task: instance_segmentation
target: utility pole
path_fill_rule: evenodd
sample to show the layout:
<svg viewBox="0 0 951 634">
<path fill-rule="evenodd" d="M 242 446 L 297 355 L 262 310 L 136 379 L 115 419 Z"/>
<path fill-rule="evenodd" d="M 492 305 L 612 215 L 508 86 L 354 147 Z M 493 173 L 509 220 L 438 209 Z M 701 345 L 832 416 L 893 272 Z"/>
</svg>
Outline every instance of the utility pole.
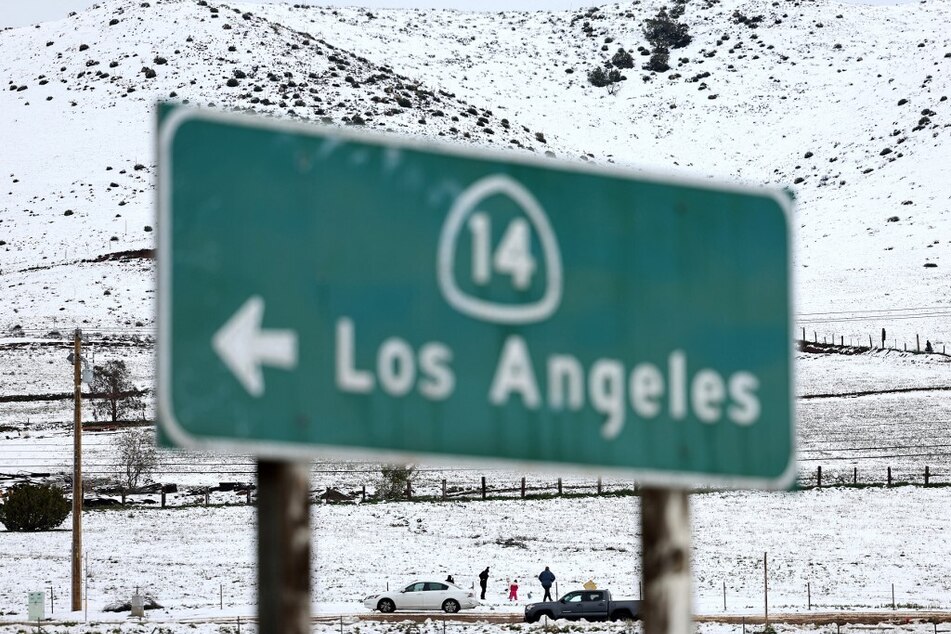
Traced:
<svg viewBox="0 0 951 634">
<path fill-rule="evenodd" d="M 72 488 L 73 503 L 72 508 L 72 552 L 71 556 L 72 570 L 71 607 L 72 611 L 82 610 L 81 595 L 82 569 L 82 528 L 81 521 L 83 502 L 83 493 L 81 455 L 82 440 L 81 417 L 81 391 L 82 383 L 81 330 L 76 328 L 74 336 L 73 364 L 74 374 L 74 464 Z"/>
</svg>

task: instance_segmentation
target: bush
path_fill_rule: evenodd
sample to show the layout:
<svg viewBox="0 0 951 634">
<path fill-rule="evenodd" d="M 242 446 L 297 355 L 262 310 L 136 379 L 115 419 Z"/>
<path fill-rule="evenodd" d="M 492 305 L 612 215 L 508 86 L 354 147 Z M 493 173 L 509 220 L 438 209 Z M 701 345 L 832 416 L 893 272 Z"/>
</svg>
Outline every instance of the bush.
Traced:
<svg viewBox="0 0 951 634">
<path fill-rule="evenodd" d="M 607 86 L 610 88 L 612 84 L 625 80 L 627 78 L 622 75 L 618 69 L 612 69 L 608 70 L 602 67 L 598 67 L 588 72 L 588 82 L 597 87 L 603 87 Z"/>
<path fill-rule="evenodd" d="M 600 67 L 598 67 L 588 72 L 588 80 L 594 87 L 602 87 L 607 86 L 610 82 L 608 78 L 608 74 L 604 68 Z"/>
<path fill-rule="evenodd" d="M 658 72 L 666 72 L 670 68 L 668 63 L 669 59 L 669 54 L 666 48 L 655 48 L 652 52 L 649 62 L 643 66 L 643 69 Z"/>
<path fill-rule="evenodd" d="M 0 523 L 4 524 L 9 531 L 39 531 L 50 530 L 59 526 L 69 514 L 72 505 L 66 499 L 62 490 L 51 485 L 41 485 L 26 484 L 17 486 L 10 491 L 4 504 L 0 506 Z"/>
<path fill-rule="evenodd" d="M 388 500 L 400 500 L 406 498 L 407 486 L 412 480 L 416 470 L 416 465 L 385 465 L 381 467 L 381 479 L 376 494 L 379 499 Z"/>
<path fill-rule="evenodd" d="M 634 64 L 632 56 L 623 48 L 619 48 L 613 57 L 611 61 L 614 66 L 618 68 L 633 68 Z"/>
<path fill-rule="evenodd" d="M 661 48 L 670 49 L 682 48 L 690 43 L 692 39 L 688 32 L 688 26 L 673 19 L 667 12 L 665 8 L 661 8 L 655 17 L 645 20 L 643 31 L 645 37 L 655 49 Z"/>
</svg>

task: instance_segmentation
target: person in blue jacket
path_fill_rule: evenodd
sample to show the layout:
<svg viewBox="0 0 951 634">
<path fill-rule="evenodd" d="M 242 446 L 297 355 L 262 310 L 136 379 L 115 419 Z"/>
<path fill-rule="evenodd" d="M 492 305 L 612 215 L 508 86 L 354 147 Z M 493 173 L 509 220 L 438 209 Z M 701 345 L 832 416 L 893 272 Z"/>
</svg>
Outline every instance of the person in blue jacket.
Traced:
<svg viewBox="0 0 951 634">
<path fill-rule="evenodd" d="M 543 601 L 552 601 L 551 590 L 552 585 L 555 580 L 555 575 L 550 570 L 548 566 L 543 570 L 538 577 L 544 590 L 544 596 Z"/>
</svg>

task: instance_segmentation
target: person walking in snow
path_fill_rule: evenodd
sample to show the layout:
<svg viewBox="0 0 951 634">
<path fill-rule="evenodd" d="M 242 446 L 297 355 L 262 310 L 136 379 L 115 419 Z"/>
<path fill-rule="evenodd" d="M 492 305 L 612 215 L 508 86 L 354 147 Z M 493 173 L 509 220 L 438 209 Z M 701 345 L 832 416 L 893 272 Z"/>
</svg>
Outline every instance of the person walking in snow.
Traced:
<svg viewBox="0 0 951 634">
<path fill-rule="evenodd" d="M 552 601 L 551 590 L 552 585 L 555 580 L 555 575 L 550 570 L 547 565 L 544 570 L 540 574 L 538 578 L 544 590 L 544 596 L 543 601 Z"/>
<path fill-rule="evenodd" d="M 487 567 L 479 574 L 479 578 L 481 590 L 481 600 L 485 600 L 486 591 L 489 574 L 489 567 Z"/>
<path fill-rule="evenodd" d="M 509 590 L 509 594 L 508 599 L 511 601 L 517 601 L 518 599 L 517 592 L 518 594 L 518 582 L 516 578 L 510 585 Z"/>
<path fill-rule="evenodd" d="M 446 583 L 453 584 L 454 586 L 455 582 L 454 579 L 451 574 L 449 574 L 446 579 Z"/>
</svg>

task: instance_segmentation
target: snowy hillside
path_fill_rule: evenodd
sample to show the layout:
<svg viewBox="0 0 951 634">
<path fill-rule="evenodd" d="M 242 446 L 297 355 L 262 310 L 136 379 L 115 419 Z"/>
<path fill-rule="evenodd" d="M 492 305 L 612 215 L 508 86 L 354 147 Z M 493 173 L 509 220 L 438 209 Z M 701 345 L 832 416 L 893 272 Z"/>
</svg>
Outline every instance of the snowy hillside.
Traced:
<svg viewBox="0 0 951 634">
<path fill-rule="evenodd" d="M 951 226 L 951 150 L 948 146 L 951 122 L 951 39 L 946 28 L 951 16 L 949 3 L 932 1 L 896 6 L 856 6 L 833 1 L 781 3 L 758 0 L 688 1 L 683 17 L 694 40 L 684 48 L 671 50 L 669 73 L 640 71 L 649 44 L 642 33 L 643 21 L 669 2 L 650 0 L 570 12 L 462 14 L 456 12 L 348 11 L 276 6 L 265 9 L 274 20 L 321 33 L 370 58 L 385 58 L 407 72 L 536 128 L 599 161 L 610 160 L 637 168 L 662 169 L 792 188 L 797 196 L 798 314 L 843 311 L 866 314 L 874 310 L 941 307 L 933 318 L 889 321 L 888 317 L 833 324 L 803 317 L 804 326 L 816 322 L 819 333 L 861 337 L 887 324 L 900 342 L 917 332 L 949 338 L 949 230 Z M 620 47 L 634 54 L 635 65 L 613 95 L 588 83 L 587 72 L 611 59 Z"/>
<path fill-rule="evenodd" d="M 0 32 L 0 127 L 2 131 L 0 228 L 0 330 L 67 328 L 77 324 L 121 331 L 153 327 L 154 263 L 144 252 L 103 261 L 104 255 L 154 247 L 153 106 L 158 98 L 371 128 L 558 156 L 791 187 L 797 193 L 797 311 L 808 330 L 862 338 L 886 325 L 900 346 L 917 332 L 934 341 L 951 340 L 949 254 L 951 160 L 949 156 L 951 37 L 947 33 L 951 4 L 932 0 L 894 6 L 857 6 L 828 0 L 800 3 L 735 0 L 687 2 L 683 16 L 693 40 L 685 48 L 672 49 L 668 73 L 642 71 L 643 21 L 657 14 L 658 0 L 563 12 L 466 13 L 449 11 L 334 9 L 179 0 L 151 1 L 108 0 L 87 11 L 52 23 Z M 634 54 L 634 66 L 612 90 L 591 86 L 586 73 L 610 59 L 620 46 Z"/>
<path fill-rule="evenodd" d="M 529 130 L 431 85 L 404 76 L 386 64 L 388 60 L 368 61 L 328 42 L 249 12 L 200 2 L 178 0 L 161 2 L 108 2 L 61 21 L 0 33 L 0 76 L 9 78 L 0 97 L 0 114 L 4 136 L 2 162 L 6 188 L 0 200 L 0 279 L 6 292 L 0 295 L 0 327 L 7 333 L 14 325 L 41 330 L 87 324 L 120 331 L 152 325 L 154 308 L 153 263 L 140 255 L 102 262 L 88 262 L 110 254 L 154 247 L 154 153 L 152 133 L 154 105 L 160 98 L 216 108 L 240 108 L 276 116 L 302 117 L 321 122 L 369 127 L 540 152 L 550 147 Z"/>
</svg>

